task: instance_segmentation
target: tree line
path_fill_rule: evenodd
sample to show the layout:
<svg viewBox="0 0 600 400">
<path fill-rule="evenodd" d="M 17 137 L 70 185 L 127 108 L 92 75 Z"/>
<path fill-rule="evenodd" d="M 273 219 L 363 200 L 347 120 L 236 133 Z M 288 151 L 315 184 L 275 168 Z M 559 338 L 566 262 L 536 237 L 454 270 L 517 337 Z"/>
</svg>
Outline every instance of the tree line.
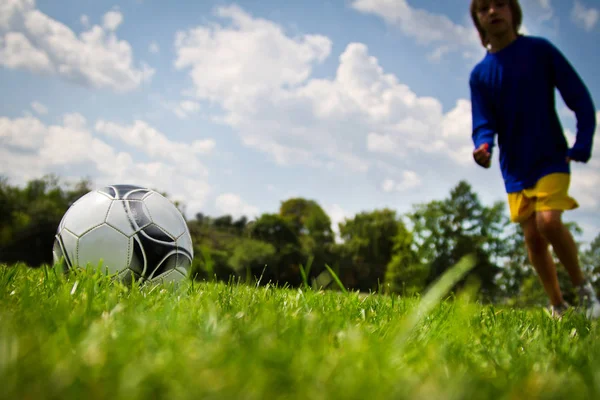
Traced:
<svg viewBox="0 0 600 400">
<path fill-rule="evenodd" d="M 474 285 L 480 301 L 528 306 L 547 303 L 543 289 L 528 260 L 521 228 L 508 220 L 504 202 L 499 201 L 489 206 L 483 205 L 468 181 L 460 180 L 446 198 L 413 205 L 409 212 L 402 214 L 387 208 L 363 211 L 339 223 L 340 241 L 335 240 L 330 217 L 315 200 L 298 197 L 281 201 L 279 209 L 250 220 L 246 217 L 234 218 L 230 215 L 210 216 L 200 213 L 187 221 L 194 245 L 195 255 L 191 273 L 192 279 L 203 280 L 240 281 L 260 285 L 270 283 L 282 286 L 297 287 L 308 284 L 316 288 L 354 290 L 405 295 L 418 294 L 467 254 L 476 254 L 477 264 L 458 286 Z M 73 202 L 92 189 L 92 181 L 83 179 L 75 183 L 64 183 L 53 175 L 29 181 L 24 187 L 11 186 L 7 178 L 0 178 L 0 262 L 9 264 L 23 262 L 32 267 L 52 263 L 52 245 L 56 229 L 64 213 Z M 600 233 L 591 244 L 580 253 L 583 269 L 594 278 L 600 274 Z M 576 301 L 567 274 L 557 259 L 560 283 L 567 300 Z M 582 231 L 577 224 L 570 222 L 569 228 L 577 239 Z M 175 203 L 182 211 L 185 204 Z"/>
</svg>

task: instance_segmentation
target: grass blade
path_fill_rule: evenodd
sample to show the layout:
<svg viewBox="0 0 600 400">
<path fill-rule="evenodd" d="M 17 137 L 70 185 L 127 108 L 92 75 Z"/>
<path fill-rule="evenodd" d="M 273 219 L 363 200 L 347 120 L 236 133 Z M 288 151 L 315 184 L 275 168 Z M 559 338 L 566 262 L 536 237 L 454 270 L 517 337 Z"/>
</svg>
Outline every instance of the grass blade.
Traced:
<svg viewBox="0 0 600 400">
<path fill-rule="evenodd" d="M 435 306 L 439 304 L 443 296 L 447 294 L 452 288 L 458 282 L 476 265 L 476 259 L 474 255 L 467 255 L 461 259 L 458 263 L 449 269 L 434 283 L 430 287 L 422 298 L 417 307 L 410 313 L 406 319 L 398 337 L 398 345 L 403 346 L 406 342 L 409 335 L 423 317 L 429 313 Z"/>
<path fill-rule="evenodd" d="M 338 286 L 344 294 L 347 294 L 348 292 L 341 281 L 337 275 L 331 268 L 329 265 L 325 264 L 325 266 L 328 271 L 331 275 L 334 280 Z"/>
</svg>

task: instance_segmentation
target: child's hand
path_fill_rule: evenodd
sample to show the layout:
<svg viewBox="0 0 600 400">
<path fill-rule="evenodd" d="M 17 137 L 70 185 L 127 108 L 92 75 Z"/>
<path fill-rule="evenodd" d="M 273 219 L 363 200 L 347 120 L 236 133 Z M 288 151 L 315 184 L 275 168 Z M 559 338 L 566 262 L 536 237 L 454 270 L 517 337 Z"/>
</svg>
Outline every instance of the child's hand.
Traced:
<svg viewBox="0 0 600 400">
<path fill-rule="evenodd" d="M 485 144 L 480 145 L 473 153 L 474 160 L 481 166 L 485 168 L 489 168 L 491 164 L 491 153 L 487 150 L 489 149 L 489 145 L 487 143 L 483 143 Z"/>
<path fill-rule="evenodd" d="M 589 159 L 591 155 L 589 150 L 572 148 L 567 151 L 566 162 L 568 163 L 573 162 L 582 163 L 586 163 Z"/>
</svg>

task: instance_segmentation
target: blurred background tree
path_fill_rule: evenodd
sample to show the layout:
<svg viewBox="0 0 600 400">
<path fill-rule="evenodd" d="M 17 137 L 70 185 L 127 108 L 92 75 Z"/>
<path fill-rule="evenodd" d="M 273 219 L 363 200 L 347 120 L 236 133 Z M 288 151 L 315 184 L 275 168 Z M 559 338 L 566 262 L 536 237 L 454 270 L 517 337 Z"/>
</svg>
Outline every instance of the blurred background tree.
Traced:
<svg viewBox="0 0 600 400">
<path fill-rule="evenodd" d="M 546 305 L 547 297 L 528 260 L 522 231 L 518 225 L 509 222 L 504 202 L 500 201 L 488 206 L 482 204 L 473 188 L 465 181 L 459 181 L 446 198 L 415 205 L 403 216 L 388 208 L 360 212 L 338 224 L 340 234 L 336 241 L 329 216 L 315 200 L 297 197 L 282 201 L 277 212 L 262 214 L 251 220 L 244 215 L 235 219 L 230 215 L 210 216 L 200 212 L 187 222 L 194 243 L 195 255 L 191 276 L 195 279 L 237 280 L 253 284 L 273 283 L 297 287 L 304 283 L 303 271 L 310 286 L 338 289 L 327 267 L 332 269 L 346 289 L 394 295 L 408 296 L 420 293 L 465 255 L 471 253 L 477 256 L 477 265 L 454 289 L 459 290 L 470 282 L 476 284 L 480 301 L 490 301 L 519 306 Z M 54 235 L 62 217 L 70 205 L 94 187 L 89 179 L 82 179 L 74 183 L 61 183 L 56 176 L 49 175 L 28 182 L 22 186 L 11 185 L 6 177 L 0 177 L 0 262 L 11 264 L 21 261 L 33 267 L 52 263 L 52 247 Z M 581 247 L 581 265 L 594 282 L 600 272 L 600 235 L 586 248 Z M 568 301 L 577 301 L 568 275 L 557 259 L 559 280 Z M 577 239 L 581 234 L 580 226 L 569 222 L 568 227 Z M 185 210 L 185 204 L 178 202 L 179 210 Z"/>
</svg>

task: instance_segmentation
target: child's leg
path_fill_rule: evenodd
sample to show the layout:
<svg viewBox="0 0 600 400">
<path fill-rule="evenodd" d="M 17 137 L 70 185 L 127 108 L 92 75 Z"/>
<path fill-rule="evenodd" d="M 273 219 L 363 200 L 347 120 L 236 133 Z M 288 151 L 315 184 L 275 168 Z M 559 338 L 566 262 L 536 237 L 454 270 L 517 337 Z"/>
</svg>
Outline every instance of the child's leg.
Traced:
<svg viewBox="0 0 600 400">
<path fill-rule="evenodd" d="M 568 189 L 571 177 L 567 174 L 559 173 L 546 176 L 539 180 L 535 186 L 516 193 L 509 193 L 508 198 L 511 216 L 511 221 L 520 223 L 523 229 L 529 258 L 536 271 L 553 306 L 564 306 L 562 294 L 560 290 L 556 268 L 549 250 L 549 243 L 568 272 L 573 284 L 578 289 L 580 305 L 586 310 L 586 315 L 590 318 L 600 318 L 600 304 L 592 286 L 585 278 L 579 264 L 578 251 L 574 240 L 570 232 L 563 223 L 561 219 L 563 210 L 570 210 L 578 207 L 577 201 L 568 195 Z"/>
<path fill-rule="evenodd" d="M 549 250 L 549 244 L 538 228 L 536 215 L 532 214 L 528 219 L 521 223 L 523 230 L 526 244 L 530 261 L 535 269 L 546 292 L 550 299 L 552 305 L 556 306 L 563 303 L 563 297 L 560 289 L 556 270 L 556 266 Z"/>
<path fill-rule="evenodd" d="M 563 223 L 561 217 L 563 211 L 555 210 L 541 211 L 536 213 L 537 217 L 537 225 L 538 229 L 545 238 L 551 245 L 558 258 L 569 274 L 573 285 L 577 287 L 583 283 L 585 279 L 579 263 L 578 250 L 572 234 Z"/>
<path fill-rule="evenodd" d="M 579 261 L 578 250 L 573 237 L 571 233 L 562 221 L 562 215 L 564 210 L 570 210 L 578 207 L 577 201 L 568 194 L 568 190 L 570 183 L 570 175 L 565 173 L 547 175 L 539 181 L 535 188 L 537 198 L 536 205 L 537 225 L 539 230 L 551 245 L 554 251 L 568 273 L 574 286 L 578 286 L 584 282 L 584 277 L 580 267 Z"/>
<path fill-rule="evenodd" d="M 563 302 L 563 298 L 558 281 L 556 266 L 551 255 L 548 241 L 540 231 L 537 222 L 536 208 L 537 200 L 535 187 L 518 192 L 508 194 L 508 201 L 511 221 L 520 223 L 524 234 L 526 247 L 528 252 L 529 259 L 535 270 L 553 306 L 560 306 Z"/>
</svg>

